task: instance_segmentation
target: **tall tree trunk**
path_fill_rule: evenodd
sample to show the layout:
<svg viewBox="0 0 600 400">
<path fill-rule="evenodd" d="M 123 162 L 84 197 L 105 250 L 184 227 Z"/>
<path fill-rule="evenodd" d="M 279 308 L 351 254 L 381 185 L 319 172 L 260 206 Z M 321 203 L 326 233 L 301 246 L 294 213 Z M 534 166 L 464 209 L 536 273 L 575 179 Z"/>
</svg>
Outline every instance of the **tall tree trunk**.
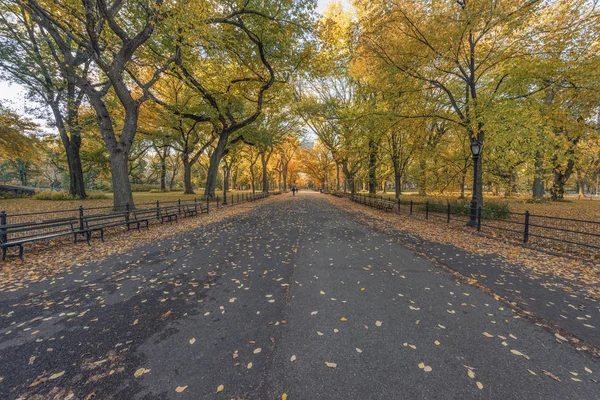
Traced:
<svg viewBox="0 0 600 400">
<path fill-rule="evenodd" d="M 277 190 L 280 191 L 282 190 L 282 170 L 278 170 L 277 186 Z"/>
<path fill-rule="evenodd" d="M 166 191 L 166 186 L 167 166 L 167 162 L 168 150 L 166 146 L 165 147 L 162 152 L 162 156 L 160 158 L 160 164 L 161 169 L 160 174 L 160 181 L 161 191 L 164 192 Z"/>
<path fill-rule="evenodd" d="M 335 190 L 338 191 L 340 190 L 340 163 L 338 162 L 336 162 L 336 183 Z"/>
<path fill-rule="evenodd" d="M 478 173 L 477 182 L 477 201 L 478 207 L 483 207 L 484 205 L 483 194 L 483 176 L 482 161 L 483 151 L 482 151 L 478 159 L 478 164 L 477 175 Z"/>
<path fill-rule="evenodd" d="M 214 199 L 217 180 L 218 170 L 219 165 L 224 153 L 228 140 L 229 135 L 228 132 L 222 131 L 219 136 L 219 139 L 216 147 L 211 155 L 209 167 L 207 173 L 207 178 L 205 192 L 205 196 L 207 196 Z"/>
<path fill-rule="evenodd" d="M 50 104 L 54 117 L 65 152 L 67 158 L 67 162 L 69 175 L 69 191 L 72 196 L 79 199 L 85 199 L 87 196 L 85 190 L 85 184 L 80 154 L 81 138 L 79 128 L 74 121 L 64 120 L 58 104 L 52 103 Z M 70 130 L 71 136 L 68 135 L 67 130 Z"/>
<path fill-rule="evenodd" d="M 76 136 L 76 140 L 74 136 L 71 141 L 71 145 L 66 149 L 69 172 L 70 184 L 70 194 L 74 197 L 80 199 L 88 198 L 85 189 L 85 184 L 81 159 L 80 156 L 80 137 Z"/>
<path fill-rule="evenodd" d="M 187 154 L 182 154 L 182 160 L 184 171 L 184 194 L 194 194 L 194 193 L 191 181 L 191 171 L 192 165 Z"/>
<path fill-rule="evenodd" d="M 283 183 L 283 190 L 286 191 L 287 191 L 287 186 L 288 164 L 286 163 L 284 163 L 282 167 Z"/>
<path fill-rule="evenodd" d="M 254 165 L 252 165 L 250 166 L 251 182 L 251 186 L 252 194 L 255 194 L 255 178 Z"/>
<path fill-rule="evenodd" d="M 375 141 L 370 138 L 368 143 L 369 149 L 369 159 L 368 163 L 369 173 L 369 179 L 368 183 L 369 193 L 374 194 L 376 193 L 377 182 L 376 177 L 376 172 L 377 150 L 377 145 Z"/>
<path fill-rule="evenodd" d="M 553 184 L 551 190 L 551 199 L 554 201 L 563 200 L 565 191 L 564 187 L 566 183 L 572 174 L 575 163 L 573 158 L 573 154 L 574 150 L 572 148 L 568 153 L 570 157 L 564 170 L 564 172 L 558 164 L 558 156 L 554 156 L 553 159 L 555 165 L 554 170 L 553 179 L 554 177 Z"/>
<path fill-rule="evenodd" d="M 269 188 L 268 183 L 268 176 L 267 169 L 268 159 L 269 158 L 265 157 L 265 152 L 261 153 L 262 174 L 262 190 L 264 193 L 268 193 Z"/>
<path fill-rule="evenodd" d="M 342 166 L 343 172 L 345 176 L 345 180 L 350 188 L 351 192 L 352 195 L 356 194 L 355 174 L 349 170 L 347 160 L 343 160 L 342 162 Z"/>
<path fill-rule="evenodd" d="M 130 207 L 134 207 L 134 202 L 129 179 L 128 162 L 128 152 L 122 151 L 111 152 L 110 162 L 113 193 L 114 198 L 113 203 L 115 210 L 122 211 L 128 203 Z"/>
<path fill-rule="evenodd" d="M 400 168 L 398 156 L 392 156 L 392 161 L 394 172 L 395 199 L 397 200 L 400 198 L 401 192 L 401 180 L 402 176 Z"/>
<path fill-rule="evenodd" d="M 584 197 L 584 182 L 580 171 L 577 171 L 577 177 L 578 195 L 578 199 L 580 199 Z"/>
<path fill-rule="evenodd" d="M 426 161 L 424 160 L 420 160 L 419 163 L 419 168 L 418 189 L 418 194 L 421 196 L 426 196 L 427 194 L 427 189 L 426 168 Z"/>
<path fill-rule="evenodd" d="M 237 168 L 236 169 L 236 170 L 231 177 L 232 188 L 233 190 L 237 190 L 238 189 L 237 180 L 238 175 Z M 231 175 L 231 172 L 230 173 Z"/>
<path fill-rule="evenodd" d="M 535 156 L 535 176 L 533 182 L 532 195 L 534 199 L 542 199 L 544 196 L 544 185 L 543 176 L 544 172 L 543 167 L 543 155 L 541 151 L 537 149 Z"/>
<path fill-rule="evenodd" d="M 88 90 L 91 84 L 83 88 L 96 113 L 101 133 L 109 153 L 110 159 L 112 187 L 113 189 L 113 205 L 115 210 L 123 210 L 127 204 L 133 208 L 134 204 L 128 170 L 130 149 L 134 139 L 137 126 L 139 111 L 138 106 L 129 105 L 125 110 L 125 116 L 123 126 L 121 130 L 120 138 L 118 140 L 113 125 L 112 118 L 108 109 L 101 97 L 94 89 Z M 124 138 L 131 138 L 129 141 Z"/>
</svg>

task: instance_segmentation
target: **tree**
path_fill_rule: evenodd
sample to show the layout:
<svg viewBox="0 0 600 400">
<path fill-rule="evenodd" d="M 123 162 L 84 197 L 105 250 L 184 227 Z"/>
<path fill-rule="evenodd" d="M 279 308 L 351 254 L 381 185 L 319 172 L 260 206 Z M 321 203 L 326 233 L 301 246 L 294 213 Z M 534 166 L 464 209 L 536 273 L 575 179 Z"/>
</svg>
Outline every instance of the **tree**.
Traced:
<svg viewBox="0 0 600 400">
<path fill-rule="evenodd" d="M 31 132 L 38 127 L 36 124 L 20 116 L 14 112 L 0 104 L 0 157 L 16 156 L 22 154 L 26 154 L 35 147 L 37 140 Z"/>
<path fill-rule="evenodd" d="M 30 0 L 18 0 L 18 4 L 24 9 L 28 18 L 32 18 L 47 34 L 55 47 L 62 76 L 77 86 L 85 95 L 96 113 L 100 130 L 110 157 L 111 174 L 115 209 L 128 205 L 133 206 L 128 167 L 129 155 L 137 130 L 140 106 L 149 99 L 148 90 L 159 78 L 161 74 L 174 61 L 175 57 L 164 57 L 160 65 L 152 64 L 136 65 L 134 57 L 153 34 L 158 26 L 162 26 L 168 11 L 162 0 L 142 0 L 138 2 L 116 2 L 109 4 L 102 0 L 88 0 L 80 2 L 58 2 Z M 121 122 L 110 109 L 117 105 L 109 103 L 114 97 L 122 115 Z M 148 79 L 141 83 L 144 76 Z"/>
<path fill-rule="evenodd" d="M 23 7 L 7 1 L 0 1 L 0 68 L 9 79 L 22 85 L 28 89 L 31 98 L 48 106 L 52 112 L 54 124 L 58 131 L 66 155 L 69 174 L 69 192 L 73 197 L 85 199 L 86 195 L 80 151 L 81 143 L 81 129 L 79 123 L 79 109 L 83 100 L 83 92 L 77 88 L 73 79 L 67 79 L 60 74 L 60 60 L 57 56 L 57 50 L 47 32 L 30 18 Z M 82 69 L 86 70 L 90 65 L 84 60 Z M 70 66 L 66 71 L 74 66 Z"/>
<path fill-rule="evenodd" d="M 442 93 L 451 107 L 454 116 L 425 114 L 416 109 L 410 117 L 438 117 L 460 125 L 470 139 L 485 142 L 486 110 L 489 105 L 500 98 L 500 91 L 508 77 L 504 70 L 519 58 L 527 55 L 530 31 L 527 24 L 539 9 L 541 0 L 517 1 L 513 0 L 487 1 L 444 0 L 433 5 L 416 0 L 397 0 L 390 4 L 386 1 L 358 2 L 361 25 L 360 57 L 368 58 L 376 70 L 394 80 L 403 79 L 415 79 L 427 84 L 427 90 Z M 479 168 L 478 186 L 477 191 L 479 204 L 483 204 L 483 190 L 482 168 Z"/>
<path fill-rule="evenodd" d="M 278 82 L 284 83 L 303 58 L 302 44 L 299 40 L 305 31 L 302 23 L 310 20 L 310 1 L 280 2 L 270 0 L 256 5 L 247 1 L 240 4 L 232 3 L 216 5 L 207 12 L 208 17 L 199 24 L 196 15 L 191 15 L 194 21 L 181 21 L 196 28 L 184 33 L 177 46 L 177 76 L 202 99 L 201 112 L 189 113 L 182 116 L 200 123 L 209 122 L 213 125 L 217 141 L 210 158 L 205 193 L 209 197 L 214 196 L 220 160 L 226 154 L 228 145 L 245 140 L 243 132 L 248 132 L 243 129 L 254 122 L 261 115 L 266 93 Z"/>
</svg>

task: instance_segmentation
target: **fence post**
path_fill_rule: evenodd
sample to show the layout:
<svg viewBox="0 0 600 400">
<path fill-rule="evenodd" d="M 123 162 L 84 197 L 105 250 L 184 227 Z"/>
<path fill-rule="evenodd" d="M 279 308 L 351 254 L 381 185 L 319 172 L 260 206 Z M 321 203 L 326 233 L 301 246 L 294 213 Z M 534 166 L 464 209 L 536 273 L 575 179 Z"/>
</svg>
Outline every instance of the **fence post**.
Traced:
<svg viewBox="0 0 600 400">
<path fill-rule="evenodd" d="M 156 200 L 156 218 L 159 219 L 160 217 L 160 207 L 159 200 Z"/>
<path fill-rule="evenodd" d="M 524 233 L 523 242 L 526 243 L 528 242 L 529 236 L 529 231 L 530 215 L 529 211 L 526 211 L 525 214 L 525 220 Z"/>
<path fill-rule="evenodd" d="M 410 203 L 410 216 L 412 216 L 413 212 L 413 201 L 411 198 Z"/>
<path fill-rule="evenodd" d="M 429 203 L 427 199 L 426 201 L 426 220 L 428 220 L 429 210 Z"/>
<path fill-rule="evenodd" d="M 481 229 L 482 210 L 482 208 L 480 207 L 478 207 L 477 218 L 477 231 L 479 232 Z"/>
<path fill-rule="evenodd" d="M 197 211 L 197 199 L 198 198 L 194 197 L 194 210 Z"/>
<path fill-rule="evenodd" d="M 7 216 L 6 211 L 1 211 L 0 214 L 0 227 L 7 225 Z M 7 234 L 5 229 L 0 229 L 0 242 L 4 242 L 3 243 L 7 242 Z"/>
<path fill-rule="evenodd" d="M 178 215 L 181 215 L 181 201 L 182 200 L 178 199 Z"/>
<path fill-rule="evenodd" d="M 231 205 L 234 205 L 234 194 L 231 194 Z"/>
<path fill-rule="evenodd" d="M 451 206 L 449 202 L 448 201 L 447 208 L 447 223 L 450 223 L 451 210 Z"/>
</svg>

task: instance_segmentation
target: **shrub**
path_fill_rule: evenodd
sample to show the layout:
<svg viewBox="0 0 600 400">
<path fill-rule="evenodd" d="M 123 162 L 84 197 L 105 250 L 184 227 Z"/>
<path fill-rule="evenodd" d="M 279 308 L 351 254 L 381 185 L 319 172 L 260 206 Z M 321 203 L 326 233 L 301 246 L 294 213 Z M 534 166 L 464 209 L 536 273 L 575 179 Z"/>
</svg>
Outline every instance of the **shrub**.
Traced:
<svg viewBox="0 0 600 400">
<path fill-rule="evenodd" d="M 75 200 L 73 196 L 70 195 L 70 193 L 61 191 L 43 191 L 35 194 L 31 199 L 38 200 L 63 201 L 68 200 Z"/>
<path fill-rule="evenodd" d="M 152 189 L 148 192 L 153 193 L 169 193 L 170 191 L 171 190 L 168 187 L 164 190 L 156 189 Z"/>
<path fill-rule="evenodd" d="M 109 195 L 103 192 L 93 192 L 93 191 L 87 193 L 87 200 L 95 200 L 108 199 L 111 197 Z"/>
<path fill-rule="evenodd" d="M 453 215 L 467 216 L 470 215 L 470 210 L 471 206 L 470 201 L 462 200 L 453 200 L 448 202 L 440 201 L 429 201 L 429 208 L 430 212 L 434 212 L 443 213 L 447 212 L 447 207 L 450 203 L 451 213 Z M 509 205 L 506 203 L 486 201 L 483 209 L 482 210 L 482 218 L 505 219 L 509 217 L 510 209 Z M 415 203 L 415 209 L 424 212 L 426 207 L 425 203 Z"/>
<path fill-rule="evenodd" d="M 486 202 L 483 211 L 483 218 L 505 219 L 509 217 L 510 212 L 510 208 L 507 203 L 495 202 Z"/>
<path fill-rule="evenodd" d="M 0 200 L 14 199 L 19 198 L 26 198 L 31 197 L 28 195 L 18 194 L 7 192 L 0 192 Z"/>
<path fill-rule="evenodd" d="M 149 192 L 152 190 L 156 190 L 160 192 L 160 184 L 141 184 L 133 183 L 132 182 L 131 187 L 132 192 Z"/>
</svg>

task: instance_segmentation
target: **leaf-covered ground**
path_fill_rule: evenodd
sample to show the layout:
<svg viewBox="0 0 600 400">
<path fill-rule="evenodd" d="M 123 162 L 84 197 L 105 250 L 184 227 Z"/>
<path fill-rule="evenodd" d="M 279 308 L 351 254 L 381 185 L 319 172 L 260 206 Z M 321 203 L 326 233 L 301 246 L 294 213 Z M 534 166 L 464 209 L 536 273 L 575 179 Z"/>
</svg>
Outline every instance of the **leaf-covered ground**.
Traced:
<svg viewBox="0 0 600 400">
<path fill-rule="evenodd" d="M 560 332 L 557 336 L 514 311 L 500 297 L 491 295 L 405 247 L 396 233 L 386 234 L 353 219 L 356 215 L 332 206 L 324 195 L 301 192 L 297 197 L 282 195 L 258 204 L 247 213 L 239 213 L 185 233 L 175 234 L 69 270 L 15 292 L 0 290 L 0 397 L 11 399 L 113 398 L 118 399 L 276 399 L 493 398 L 512 399 L 535 398 L 596 399 L 599 390 L 600 364 L 589 352 L 579 351 Z"/>
<path fill-rule="evenodd" d="M 147 229 L 125 231 L 122 227 L 109 230 L 105 233 L 105 243 L 97 239 L 92 239 L 90 247 L 84 243 L 72 244 L 70 237 L 56 239 L 52 241 L 36 242 L 26 245 L 24 263 L 15 258 L 9 258 L 0 264 L 0 290 L 7 291 L 14 291 L 28 287 L 32 283 L 45 281 L 59 273 L 69 273 L 74 268 L 83 266 L 90 262 L 98 262 L 107 256 L 125 251 L 139 245 L 162 241 L 175 234 L 186 232 L 231 216 L 251 210 L 262 202 L 272 202 L 273 197 L 255 202 L 247 202 L 228 207 L 222 207 L 216 208 L 213 203 L 208 214 L 201 214 L 197 217 L 187 218 L 181 218 L 178 223 L 170 223 L 160 224 L 155 221 Z M 10 253 L 14 253 L 16 249 L 10 249 Z"/>
</svg>

